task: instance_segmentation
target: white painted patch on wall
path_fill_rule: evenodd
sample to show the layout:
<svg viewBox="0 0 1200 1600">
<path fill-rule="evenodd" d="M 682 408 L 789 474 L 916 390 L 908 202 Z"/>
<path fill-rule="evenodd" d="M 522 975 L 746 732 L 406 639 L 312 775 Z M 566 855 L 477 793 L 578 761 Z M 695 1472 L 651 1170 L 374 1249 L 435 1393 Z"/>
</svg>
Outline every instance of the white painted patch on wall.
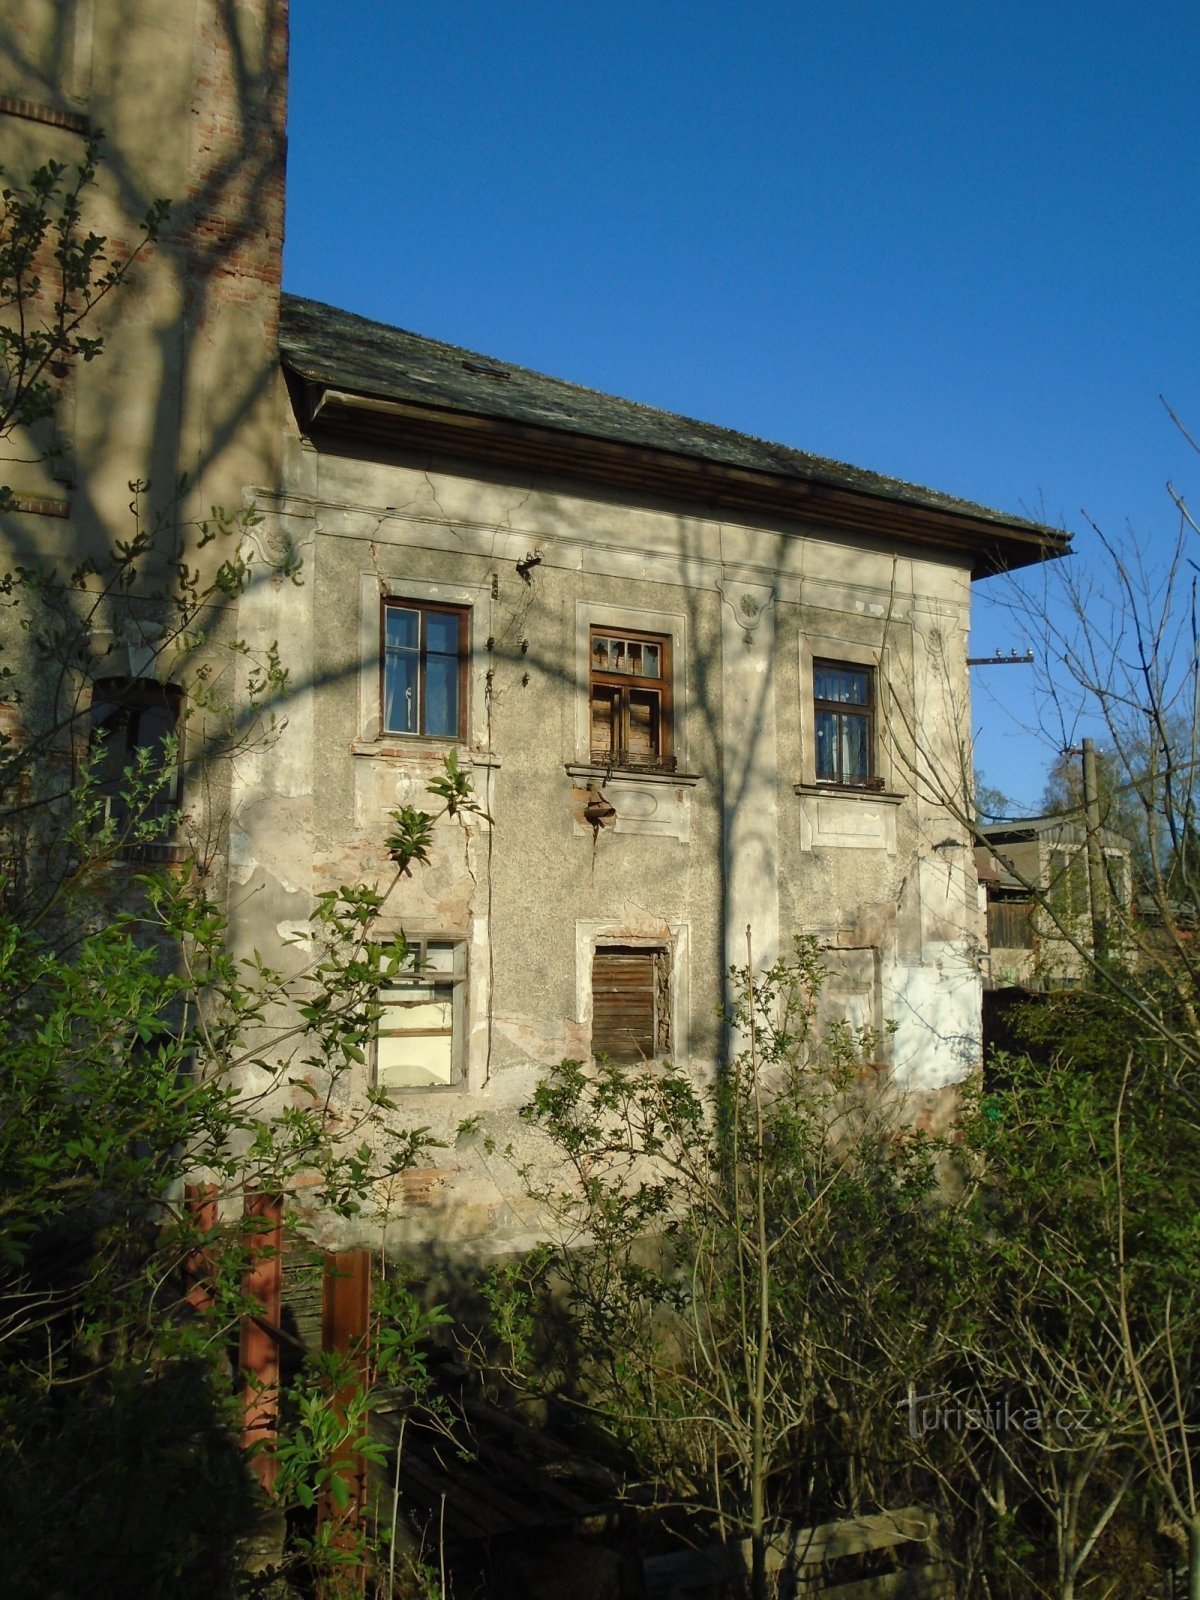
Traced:
<svg viewBox="0 0 1200 1600">
<path fill-rule="evenodd" d="M 247 833 L 235 825 L 231 825 L 229 837 L 229 876 L 238 884 L 244 886 L 252 877 L 258 864 L 256 859 L 251 852 L 251 839 Z"/>
<path fill-rule="evenodd" d="M 913 1089 L 931 1089 L 962 1081 L 982 1065 L 981 1022 L 982 986 L 980 974 L 963 947 L 948 942 L 928 945 L 929 961 L 884 967 L 883 984 L 885 1012 L 896 1022 L 893 1050 L 897 1082 Z"/>
</svg>

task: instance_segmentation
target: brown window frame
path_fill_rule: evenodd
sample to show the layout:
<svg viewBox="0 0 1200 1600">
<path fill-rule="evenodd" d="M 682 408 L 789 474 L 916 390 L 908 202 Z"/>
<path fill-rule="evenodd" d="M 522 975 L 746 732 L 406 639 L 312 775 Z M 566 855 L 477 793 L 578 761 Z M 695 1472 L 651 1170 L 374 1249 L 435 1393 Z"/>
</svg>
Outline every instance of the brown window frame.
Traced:
<svg viewBox="0 0 1200 1600">
<path fill-rule="evenodd" d="M 594 764 L 618 770 L 674 772 L 672 644 L 671 635 L 593 624 L 589 632 L 588 726 L 590 759 Z M 658 648 L 660 669 L 656 676 L 596 668 L 596 641 L 600 639 Z M 657 696 L 658 708 L 656 747 L 648 756 L 630 750 L 630 711 L 636 694 Z M 598 693 L 611 693 L 610 739 L 607 748 L 596 742 L 596 709 Z"/>
<path fill-rule="evenodd" d="M 419 738 L 461 741 L 466 738 L 470 640 L 470 608 L 397 596 L 382 598 L 380 610 L 379 674 L 381 735 L 390 738 Z M 456 725 L 453 731 L 437 730 L 429 731 L 426 698 L 428 650 L 426 618 L 433 615 L 455 618 L 458 624 Z M 414 729 L 388 726 L 388 680 L 390 658 L 401 653 L 415 654 L 417 664 L 417 725 Z M 414 612 L 419 618 L 417 648 L 412 653 L 404 647 L 390 647 L 388 640 L 388 612 Z M 448 652 L 432 652 L 442 656 Z"/>
<path fill-rule="evenodd" d="M 131 860 L 177 860 L 179 849 L 174 840 L 183 787 L 185 695 L 178 685 L 151 678 L 107 677 L 93 681 L 89 714 L 89 746 L 94 752 L 102 739 L 107 749 L 101 765 L 93 768 L 97 791 L 104 801 L 104 822 L 114 821 L 121 833 L 165 817 L 169 819 L 154 838 L 135 838 L 120 845 L 120 857 Z M 176 747 L 169 772 L 161 768 L 165 782 L 133 815 L 129 809 L 125 772 L 136 767 L 140 750 L 155 750 L 164 736 L 174 739 Z M 167 730 L 144 738 L 143 712 L 155 712 Z"/>
<path fill-rule="evenodd" d="M 830 787 L 860 789 L 881 787 L 877 774 L 876 675 L 874 667 L 860 663 L 840 661 L 826 658 L 815 658 L 813 662 L 813 710 L 814 774 L 816 782 Z M 846 776 L 841 766 L 842 741 L 840 735 L 834 744 L 838 771 L 832 776 L 822 774 L 820 767 L 820 747 L 818 739 L 818 723 L 821 715 L 830 715 L 842 719 L 852 718 L 866 724 L 866 771 L 863 775 Z M 823 699 L 816 694 L 818 675 L 823 669 L 860 675 L 866 680 L 867 698 L 863 703 Z"/>
<path fill-rule="evenodd" d="M 163 734 L 142 739 L 142 713 L 155 711 L 168 725 L 166 737 L 176 740 L 176 753 L 162 788 L 145 803 L 144 812 L 148 819 L 179 808 L 184 760 L 184 693 L 177 683 L 160 683 L 157 678 L 97 678 L 91 687 L 90 742 L 95 748 L 103 738 L 110 758 L 106 765 L 121 762 L 117 769 L 98 773 L 98 788 L 113 811 L 123 807 L 123 779 L 126 769 L 137 764 L 139 750 L 150 750 L 162 742 Z M 110 715 L 100 716 L 102 706 Z M 113 742 L 118 733 L 120 744 Z"/>
</svg>

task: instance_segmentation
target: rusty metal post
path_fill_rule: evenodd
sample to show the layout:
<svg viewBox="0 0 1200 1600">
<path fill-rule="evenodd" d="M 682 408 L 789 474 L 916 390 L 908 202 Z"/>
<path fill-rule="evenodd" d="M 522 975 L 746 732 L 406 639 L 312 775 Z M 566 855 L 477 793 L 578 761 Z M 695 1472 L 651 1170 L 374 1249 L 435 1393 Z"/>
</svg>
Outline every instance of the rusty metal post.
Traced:
<svg viewBox="0 0 1200 1600">
<path fill-rule="evenodd" d="M 214 1266 L 212 1251 L 206 1244 L 189 1253 L 184 1263 L 185 1298 L 188 1305 L 198 1312 L 210 1310 L 213 1302 L 211 1283 Z M 184 1203 L 190 1218 L 200 1233 L 210 1240 L 215 1233 L 219 1222 L 216 1184 L 210 1183 L 184 1185 Z"/>
<path fill-rule="evenodd" d="M 351 1374 L 333 1399 L 340 1413 L 356 1387 L 366 1378 L 368 1368 L 367 1351 L 371 1301 L 371 1255 L 364 1249 L 336 1254 L 326 1253 L 324 1260 L 322 1311 L 322 1347 L 325 1352 L 337 1352 L 351 1360 Z M 337 1523 L 348 1547 L 357 1531 L 367 1498 L 367 1471 L 365 1459 L 356 1452 L 340 1474 L 348 1495 L 347 1510 L 338 1512 L 327 1495 L 321 1497 L 319 1520 Z"/>
<path fill-rule="evenodd" d="M 278 1431 L 280 1365 L 278 1332 L 282 1305 L 282 1201 L 278 1196 L 248 1195 L 244 1214 L 260 1221 L 247 1234 L 249 1261 L 241 1286 L 256 1307 L 243 1316 L 240 1339 L 239 1365 L 243 1378 L 244 1418 L 242 1444 L 253 1451 L 252 1466 L 264 1490 L 270 1493 L 276 1477 L 276 1461 L 272 1447 Z"/>
</svg>

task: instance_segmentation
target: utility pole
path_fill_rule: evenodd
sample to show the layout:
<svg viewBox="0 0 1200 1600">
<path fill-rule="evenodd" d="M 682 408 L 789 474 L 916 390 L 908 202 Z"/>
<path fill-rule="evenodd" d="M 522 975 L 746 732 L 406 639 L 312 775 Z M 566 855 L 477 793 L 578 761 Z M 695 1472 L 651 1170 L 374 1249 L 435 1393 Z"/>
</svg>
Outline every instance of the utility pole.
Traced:
<svg viewBox="0 0 1200 1600">
<path fill-rule="evenodd" d="M 1106 907 L 1106 877 L 1102 843 L 1100 836 L 1101 820 L 1096 758 L 1093 740 L 1085 736 L 1082 741 L 1082 769 L 1090 911 L 1092 927 L 1093 952 L 1097 960 L 1102 960 L 1107 952 L 1108 935 Z"/>
</svg>

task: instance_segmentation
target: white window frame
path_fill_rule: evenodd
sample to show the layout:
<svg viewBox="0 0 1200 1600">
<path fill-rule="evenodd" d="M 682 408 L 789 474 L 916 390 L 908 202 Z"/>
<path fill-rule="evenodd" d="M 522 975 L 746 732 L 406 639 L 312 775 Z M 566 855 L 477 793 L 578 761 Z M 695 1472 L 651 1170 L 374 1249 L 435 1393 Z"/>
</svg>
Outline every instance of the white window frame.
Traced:
<svg viewBox="0 0 1200 1600">
<path fill-rule="evenodd" d="M 461 743 L 467 720 L 471 614 L 469 608 L 433 604 L 416 599 L 388 596 L 380 600 L 380 662 L 381 738 L 391 738 L 440 740 L 449 743 Z M 407 658 L 413 663 L 417 705 L 414 709 L 417 719 L 424 725 L 410 729 L 387 726 L 389 666 L 394 656 L 399 664 Z M 439 656 L 444 660 L 454 660 L 454 726 L 452 730 L 430 729 L 427 693 L 431 657 Z M 451 657 L 450 652 L 431 652 L 428 641 L 429 618 L 452 618 L 456 631 L 456 646 Z M 417 618 L 417 643 L 415 647 L 389 643 L 389 616 L 403 614 Z"/>
</svg>

